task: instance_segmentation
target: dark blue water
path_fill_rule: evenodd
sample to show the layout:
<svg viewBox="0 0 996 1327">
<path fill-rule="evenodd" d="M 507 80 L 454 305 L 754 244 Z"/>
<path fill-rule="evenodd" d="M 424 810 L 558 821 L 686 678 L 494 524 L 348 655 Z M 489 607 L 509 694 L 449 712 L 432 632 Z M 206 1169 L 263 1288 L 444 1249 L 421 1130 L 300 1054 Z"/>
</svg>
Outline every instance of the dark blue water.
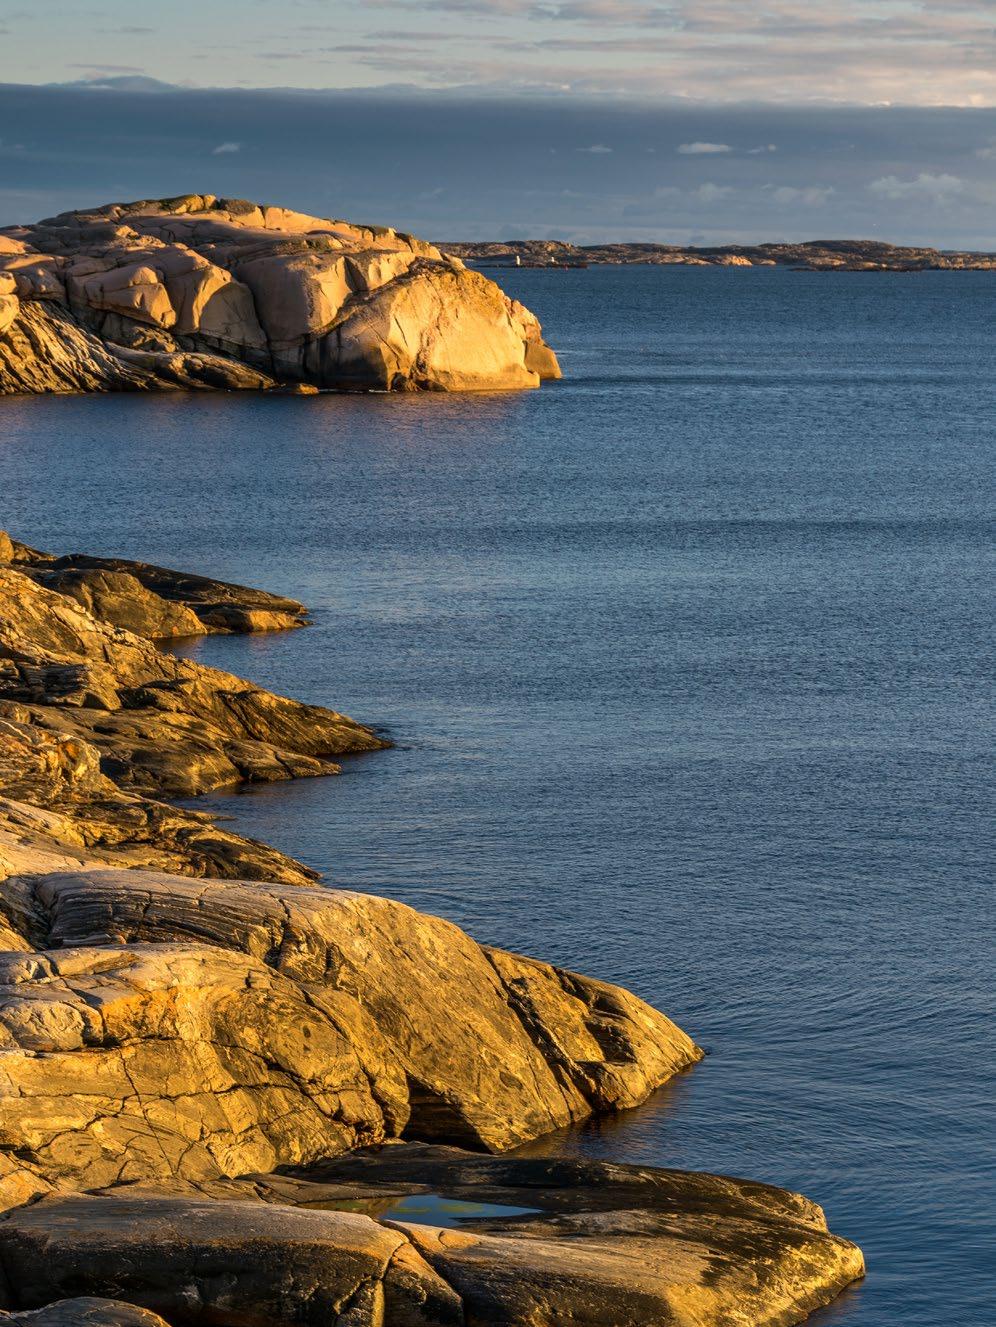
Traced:
<svg viewBox="0 0 996 1327">
<path fill-rule="evenodd" d="M 538 393 L 493 397 L 271 399 L 199 396 L 0 401 L 0 525 L 41 546 L 144 557 L 284 590 L 316 606 L 316 627 L 284 637 L 204 641 L 197 656 L 390 728 L 399 749 L 352 762 L 343 778 L 276 787 L 222 802 L 242 827 L 326 869 L 334 881 L 391 895 L 459 921 L 479 937 L 626 983 L 676 1017 L 712 1055 L 638 1112 L 542 1144 L 621 1159 L 728 1171 L 799 1188 L 824 1204 L 834 1227 L 863 1244 L 870 1277 L 819 1320 L 849 1327 L 979 1327 L 993 1320 L 986 1303 L 993 1229 L 992 894 L 994 274 L 808 275 L 771 271 L 595 270 L 506 273 L 506 284 L 541 314 L 568 376 Z"/>
</svg>

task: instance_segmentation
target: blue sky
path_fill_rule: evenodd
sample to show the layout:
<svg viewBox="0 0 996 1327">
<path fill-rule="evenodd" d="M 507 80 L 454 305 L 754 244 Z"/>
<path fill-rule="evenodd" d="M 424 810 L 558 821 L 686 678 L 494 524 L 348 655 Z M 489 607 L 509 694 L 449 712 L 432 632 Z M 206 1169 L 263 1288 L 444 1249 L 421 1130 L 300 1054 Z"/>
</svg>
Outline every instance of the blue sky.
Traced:
<svg viewBox="0 0 996 1327">
<path fill-rule="evenodd" d="M 525 234 L 692 241 L 868 235 L 950 246 L 996 247 L 996 13 L 991 1 L 840 0 L 834 7 L 791 0 L 369 0 L 202 1 L 0 0 L 0 224 L 84 203 L 194 189 L 255 197 L 417 228 L 435 237 Z"/>
</svg>

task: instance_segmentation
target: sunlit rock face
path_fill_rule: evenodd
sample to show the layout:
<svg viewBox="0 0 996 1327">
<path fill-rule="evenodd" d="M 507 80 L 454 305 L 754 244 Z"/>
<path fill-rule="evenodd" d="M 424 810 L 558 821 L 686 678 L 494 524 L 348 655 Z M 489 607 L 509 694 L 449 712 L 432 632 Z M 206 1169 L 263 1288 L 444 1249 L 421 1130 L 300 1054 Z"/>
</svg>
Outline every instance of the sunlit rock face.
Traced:
<svg viewBox="0 0 996 1327">
<path fill-rule="evenodd" d="M 261 388 L 301 383 L 325 390 L 520 390 L 560 376 L 555 354 L 545 345 L 535 316 L 484 276 L 415 237 L 388 228 L 360 226 L 206 194 L 113 205 L 0 231 L 0 393 L 159 389 L 172 387 Z"/>
</svg>

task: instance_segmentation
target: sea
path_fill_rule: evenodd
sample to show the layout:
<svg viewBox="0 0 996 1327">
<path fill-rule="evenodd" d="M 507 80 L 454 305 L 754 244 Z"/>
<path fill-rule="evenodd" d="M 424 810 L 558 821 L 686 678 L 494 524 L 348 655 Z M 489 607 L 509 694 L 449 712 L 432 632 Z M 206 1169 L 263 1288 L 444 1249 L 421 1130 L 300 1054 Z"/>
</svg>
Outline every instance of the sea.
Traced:
<svg viewBox="0 0 996 1327">
<path fill-rule="evenodd" d="M 994 1101 L 993 676 L 996 272 L 808 273 L 777 269 L 611 268 L 496 273 L 508 291 L 537 312 L 562 360 L 564 380 L 522 394 L 280 397 L 210 394 L 0 400 L 0 527 L 41 548 L 135 557 L 285 592 L 313 607 L 312 628 L 271 637 L 212 637 L 185 648 L 192 656 L 385 729 L 395 749 L 347 761 L 342 776 L 209 796 L 200 804 L 324 871 L 331 884 L 390 896 L 457 922 L 478 938 L 626 985 L 668 1013 L 707 1049 L 707 1058 L 636 1110 L 539 1140 L 530 1150 L 729 1173 L 802 1190 L 866 1253 L 868 1278 L 811 1321 L 822 1327 L 981 1327 L 994 1322 Z"/>
</svg>

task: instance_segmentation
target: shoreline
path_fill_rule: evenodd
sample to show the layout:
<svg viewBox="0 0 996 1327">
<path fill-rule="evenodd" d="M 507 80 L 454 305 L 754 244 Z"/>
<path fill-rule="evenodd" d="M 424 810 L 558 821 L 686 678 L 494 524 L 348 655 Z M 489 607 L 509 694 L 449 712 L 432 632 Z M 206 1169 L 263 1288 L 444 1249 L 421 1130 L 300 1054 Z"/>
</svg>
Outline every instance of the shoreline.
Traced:
<svg viewBox="0 0 996 1327">
<path fill-rule="evenodd" d="M 693 246 L 625 242 L 578 246 L 566 241 L 525 239 L 508 241 L 441 241 L 438 248 L 478 269 L 503 270 L 526 268 L 581 269 L 591 266 L 785 267 L 801 271 L 842 272 L 898 272 L 996 270 L 996 253 L 947 251 L 868 240 L 815 241 L 798 243 L 771 242 L 753 245 Z"/>
<path fill-rule="evenodd" d="M 494 1158 L 453 1150 L 453 1145 L 496 1152 L 594 1112 L 629 1108 L 702 1055 L 682 1031 L 624 990 L 475 943 L 453 926 L 384 899 L 319 887 L 286 857 L 284 884 L 274 884 L 274 851 L 216 829 L 172 821 L 187 814 L 157 799 L 180 788 L 219 787 L 220 767 L 203 765 L 206 732 L 249 781 L 327 773 L 334 755 L 385 745 L 347 717 L 266 694 L 229 675 L 158 653 L 149 638 L 112 620 L 155 630 L 185 606 L 209 626 L 220 600 L 232 614 L 270 611 L 261 592 L 118 560 L 49 557 L 9 540 L 0 552 L 0 859 L 7 953 L 0 961 L 0 1025 L 8 1037 L 6 1138 L 0 1153 L 0 1258 L 30 1247 L 40 1218 L 54 1255 L 51 1292 L 86 1279 L 87 1293 L 106 1294 L 110 1278 L 99 1270 L 151 1230 L 148 1256 L 136 1257 L 126 1299 L 170 1317 L 192 1274 L 178 1252 L 192 1228 L 225 1247 L 237 1298 L 269 1294 L 273 1322 L 300 1320 L 300 1290 L 261 1288 L 253 1259 L 238 1261 L 263 1200 L 271 1260 L 308 1245 L 309 1260 L 366 1256 L 382 1271 L 363 1275 L 346 1297 L 368 1305 L 351 1323 L 392 1323 L 387 1301 L 435 1306 L 419 1323 L 531 1322 L 549 1288 L 542 1265 L 560 1266 L 572 1304 L 579 1284 L 593 1305 L 584 1323 L 639 1324 L 674 1303 L 677 1276 L 695 1322 L 720 1322 L 732 1305 L 753 1304 L 757 1323 L 798 1320 L 863 1273 L 859 1250 L 827 1232 L 820 1209 L 784 1191 L 718 1177 L 586 1163 Z M 468 1222 L 456 1247 L 438 1226 L 380 1221 L 354 1208 L 400 1186 L 529 1211 Z M 705 1278 L 673 1260 L 690 1242 L 724 1269 Z M 34 1308 L 40 1289 L 23 1270 L 10 1308 Z M 114 1110 L 86 1108 L 87 1092 L 111 1094 L 123 1074 Z M 54 1094 L 59 1101 L 58 1133 L 45 1125 Z M 140 765 L 122 753 L 141 731 Z M 152 1272 L 165 1247 L 170 1284 Z M 316 1213 L 308 1204 L 338 1201 L 354 1206 Z M 295 1184 L 271 1174 L 290 1165 Z M 497 1265 L 515 1272 L 495 1282 Z"/>
</svg>

